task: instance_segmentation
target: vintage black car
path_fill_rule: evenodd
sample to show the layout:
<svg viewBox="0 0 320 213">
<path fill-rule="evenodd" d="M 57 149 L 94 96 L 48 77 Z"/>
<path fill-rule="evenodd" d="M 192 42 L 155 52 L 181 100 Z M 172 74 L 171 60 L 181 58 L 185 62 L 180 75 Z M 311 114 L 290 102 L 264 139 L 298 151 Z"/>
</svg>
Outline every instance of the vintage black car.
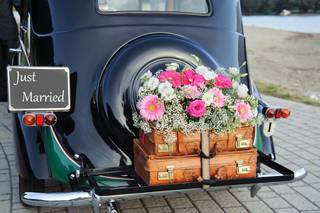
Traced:
<svg viewBox="0 0 320 213">
<path fill-rule="evenodd" d="M 138 87 L 137 78 L 149 70 L 155 70 L 167 63 L 174 62 L 193 67 L 196 63 L 193 53 L 202 59 L 203 64 L 214 68 L 238 66 L 247 61 L 246 46 L 239 0 L 67 0 L 23 0 L 23 9 L 21 19 L 21 48 L 10 51 L 17 53 L 19 64 L 8 70 L 23 68 L 34 70 L 41 74 L 40 70 L 52 71 L 57 69 L 66 74 L 59 77 L 64 78 L 67 89 L 62 98 L 68 102 L 63 106 L 37 105 L 37 97 L 30 106 L 20 105 L 14 102 L 13 90 L 10 94 L 10 111 L 14 112 L 15 145 L 20 181 L 21 200 L 24 204 L 35 206 L 58 206 L 63 207 L 85 205 L 93 205 L 95 211 L 99 212 L 101 204 L 109 202 L 111 212 L 117 212 L 112 203 L 119 199 L 171 193 L 179 191 L 202 190 L 202 182 L 154 186 L 141 185 L 135 177 L 132 167 L 133 157 L 132 142 L 139 132 L 133 125 L 132 116 Z M 307 174 L 304 168 L 294 172 L 276 163 L 272 135 L 274 119 L 270 119 L 257 128 L 255 145 L 259 151 L 258 178 L 226 181 L 208 180 L 204 183 L 212 188 L 251 186 L 252 197 L 264 185 L 285 183 L 300 180 Z M 50 179 L 71 185 L 73 192 L 43 193 L 43 181 Z M 250 89 L 250 93 L 260 100 L 259 113 L 266 114 L 271 107 L 264 103 L 249 75 L 243 81 Z M 265 174 L 260 168 L 261 164 L 269 167 L 275 172 Z M 54 76 L 46 80 L 47 84 L 55 84 Z M 244 65 L 240 71 L 249 74 L 248 66 Z M 32 121 L 32 127 L 26 125 Z M 32 80 L 31 73 L 27 79 Z"/>
</svg>

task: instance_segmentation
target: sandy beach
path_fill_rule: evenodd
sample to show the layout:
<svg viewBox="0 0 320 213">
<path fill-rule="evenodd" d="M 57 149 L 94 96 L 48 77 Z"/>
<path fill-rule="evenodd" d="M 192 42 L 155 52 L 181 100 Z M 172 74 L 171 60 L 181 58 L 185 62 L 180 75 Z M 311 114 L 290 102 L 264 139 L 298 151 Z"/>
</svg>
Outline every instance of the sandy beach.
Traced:
<svg viewBox="0 0 320 213">
<path fill-rule="evenodd" d="M 245 26 L 245 33 L 247 41 L 248 57 L 249 66 L 254 80 L 265 81 L 263 82 L 277 84 L 286 87 L 294 92 L 305 95 L 315 99 L 320 99 L 320 34 L 316 34 L 298 33 L 272 29 L 248 26 Z"/>
</svg>

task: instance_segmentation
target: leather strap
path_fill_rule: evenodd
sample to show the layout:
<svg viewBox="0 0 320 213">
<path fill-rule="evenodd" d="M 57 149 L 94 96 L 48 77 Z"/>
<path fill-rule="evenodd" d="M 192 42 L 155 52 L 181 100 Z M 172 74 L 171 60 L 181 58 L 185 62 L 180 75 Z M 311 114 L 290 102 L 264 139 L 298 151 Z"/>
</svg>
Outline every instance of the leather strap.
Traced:
<svg viewBox="0 0 320 213">
<path fill-rule="evenodd" d="M 202 150 L 199 154 L 200 157 L 203 158 L 207 159 L 211 159 L 215 157 L 215 153 L 211 153 L 208 155 L 206 155 Z"/>
<path fill-rule="evenodd" d="M 208 158 L 208 156 L 210 157 L 209 137 L 209 133 L 208 130 L 203 130 L 205 131 L 201 131 L 201 153 L 203 153 L 203 156 L 206 156 L 204 157 L 201 157 L 202 165 L 202 178 L 207 180 L 210 179 L 210 158 Z M 203 187 L 204 189 L 209 188 L 209 185 L 203 185 Z"/>
</svg>

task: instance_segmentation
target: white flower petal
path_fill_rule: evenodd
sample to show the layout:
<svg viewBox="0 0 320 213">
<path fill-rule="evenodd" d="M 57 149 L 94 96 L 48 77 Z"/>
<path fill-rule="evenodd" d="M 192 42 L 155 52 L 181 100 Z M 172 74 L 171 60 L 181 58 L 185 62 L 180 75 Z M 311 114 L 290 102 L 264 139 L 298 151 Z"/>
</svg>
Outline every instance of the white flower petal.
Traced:
<svg viewBox="0 0 320 213">
<path fill-rule="evenodd" d="M 210 80 L 214 80 L 217 76 L 218 75 L 214 72 L 212 71 L 208 71 L 203 74 L 203 75 L 205 79 L 209 81 Z"/>
<path fill-rule="evenodd" d="M 230 67 L 228 70 L 230 74 L 235 76 L 239 75 L 240 72 L 238 68 L 234 67 Z"/>
<path fill-rule="evenodd" d="M 140 79 L 145 82 L 151 78 L 152 77 L 152 73 L 149 69 L 147 72 L 142 75 Z"/>
<path fill-rule="evenodd" d="M 205 103 L 206 106 L 209 106 L 213 103 L 214 95 L 213 93 L 205 93 L 202 98 L 202 99 Z"/>
<path fill-rule="evenodd" d="M 244 84 L 240 84 L 237 89 L 237 93 L 240 98 L 244 98 L 248 96 L 248 91 L 249 91 L 247 86 Z"/>
<path fill-rule="evenodd" d="M 145 83 L 145 87 L 148 89 L 153 91 L 154 90 L 158 87 L 159 83 L 159 79 L 154 77 L 152 77 Z"/>
<path fill-rule="evenodd" d="M 197 67 L 195 71 L 200 74 L 205 75 L 203 74 L 210 71 L 210 69 L 208 67 L 201 65 Z"/>
</svg>

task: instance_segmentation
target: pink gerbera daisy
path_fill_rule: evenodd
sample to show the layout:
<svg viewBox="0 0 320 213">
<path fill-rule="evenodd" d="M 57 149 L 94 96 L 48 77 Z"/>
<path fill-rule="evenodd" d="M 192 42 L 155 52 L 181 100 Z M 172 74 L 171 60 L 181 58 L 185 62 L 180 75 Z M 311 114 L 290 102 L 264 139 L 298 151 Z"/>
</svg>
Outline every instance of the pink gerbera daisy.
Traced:
<svg viewBox="0 0 320 213">
<path fill-rule="evenodd" d="M 237 101 L 235 105 L 236 109 L 236 116 L 240 118 L 241 123 L 244 123 L 250 119 L 253 115 L 251 108 L 252 107 L 248 104 L 242 101 Z"/>
<path fill-rule="evenodd" d="M 145 120 L 150 121 L 155 121 L 161 119 L 164 114 L 165 110 L 165 108 L 164 103 L 160 100 L 158 96 L 154 95 L 148 95 L 142 99 L 139 105 L 140 109 L 140 114 Z"/>
</svg>

